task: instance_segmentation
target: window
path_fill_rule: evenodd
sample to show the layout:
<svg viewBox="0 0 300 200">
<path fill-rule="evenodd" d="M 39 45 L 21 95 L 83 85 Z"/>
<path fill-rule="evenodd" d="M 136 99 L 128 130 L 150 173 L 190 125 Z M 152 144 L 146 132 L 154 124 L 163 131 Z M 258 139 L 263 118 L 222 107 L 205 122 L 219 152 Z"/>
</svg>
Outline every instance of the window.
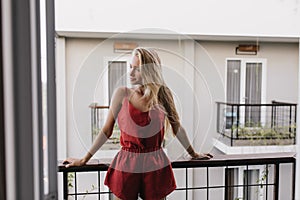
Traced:
<svg viewBox="0 0 300 200">
<path fill-rule="evenodd" d="M 260 199 L 263 195 L 264 188 L 263 188 L 259 185 L 258 184 L 260 179 L 259 178 L 264 172 L 264 170 L 262 166 L 254 166 L 256 167 L 251 166 L 250 168 L 242 167 L 243 166 L 236 168 L 226 168 L 225 171 L 225 199 L 228 200 L 256 200 Z M 262 183 L 265 184 L 265 182 Z"/>
<path fill-rule="evenodd" d="M 0 138 L 1 142 L 5 141 L 6 144 L 1 144 L 1 148 L 5 147 L 5 157 L 11 159 L 6 159 L 5 165 L 5 173 L 8 178 L 5 181 L 6 193 L 6 199 L 21 199 L 25 197 L 32 200 L 49 199 L 57 199 L 57 185 L 56 132 L 56 116 L 53 114 L 56 109 L 55 105 L 56 101 L 55 97 L 54 54 L 54 1 L 47 1 L 43 4 L 46 11 L 46 17 L 41 20 L 41 12 L 40 1 L 25 1 L 2 1 L 1 10 L 3 19 L 1 28 L 3 46 L 5 46 L 5 51 L 1 52 L 3 74 L 0 75 L 3 79 L 3 85 L 1 84 L 1 100 L 0 105 L 4 101 L 4 112 L 1 105 L 0 115 L 5 117 L 4 125 L 0 127 L 1 131 Z M 47 115 L 48 131 L 49 135 L 48 140 L 48 156 L 49 160 L 48 165 L 49 185 L 46 196 L 44 193 L 43 168 L 44 170 L 43 155 L 43 126 L 41 64 L 41 35 L 46 35 L 47 63 L 48 82 L 47 91 L 49 99 L 47 101 L 47 107 L 52 113 Z M 44 21 L 47 25 L 44 32 L 40 29 L 39 21 Z M 0 155 L 3 156 L 4 152 L 2 148 Z M 0 117 L 0 121 L 4 121 Z M 1 185 L 1 190 L 4 189 Z"/>
<path fill-rule="evenodd" d="M 240 60 L 228 60 L 227 63 L 227 87 L 226 102 L 229 103 L 239 103 L 240 99 L 240 86 L 241 62 Z"/>
<path fill-rule="evenodd" d="M 225 190 L 225 199 L 231 200 L 240 198 L 239 197 L 238 194 L 238 187 L 236 187 L 238 184 L 238 169 L 236 168 L 226 168 L 225 171 L 226 176 L 225 181 L 225 185 L 227 186 L 227 190 Z"/>
<path fill-rule="evenodd" d="M 259 196 L 259 190 L 258 192 L 259 186 L 250 186 L 256 184 L 257 184 L 257 180 L 259 179 L 259 171 L 258 169 L 254 169 L 252 170 L 244 170 L 244 176 L 243 183 L 244 187 L 243 192 L 244 196 L 243 194 L 245 200 L 257 200 Z"/>
<path fill-rule="evenodd" d="M 111 102 L 111 100 L 114 90 L 119 86 L 126 86 L 126 78 L 127 66 L 127 62 L 125 61 L 109 61 L 108 70 L 108 87 L 109 95 L 108 93 L 109 98 L 109 102 Z"/>
</svg>

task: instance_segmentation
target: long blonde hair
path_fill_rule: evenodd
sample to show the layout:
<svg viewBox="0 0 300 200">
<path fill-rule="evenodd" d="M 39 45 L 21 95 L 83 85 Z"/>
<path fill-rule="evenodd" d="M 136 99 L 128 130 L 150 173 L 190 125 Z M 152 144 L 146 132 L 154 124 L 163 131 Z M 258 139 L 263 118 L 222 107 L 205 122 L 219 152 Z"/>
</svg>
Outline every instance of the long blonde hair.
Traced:
<svg viewBox="0 0 300 200">
<path fill-rule="evenodd" d="M 173 128 L 173 133 L 176 134 L 180 125 L 179 118 L 174 102 L 173 96 L 169 88 L 167 87 L 163 78 L 162 71 L 161 61 L 158 55 L 154 49 L 148 48 L 139 47 L 133 50 L 133 56 L 137 56 L 140 62 L 140 66 L 141 74 L 143 82 L 142 86 L 144 93 L 145 97 L 149 98 L 150 102 L 150 106 L 155 106 L 153 105 L 159 104 L 163 106 L 165 111 L 167 115 L 167 124 L 171 124 Z"/>
</svg>

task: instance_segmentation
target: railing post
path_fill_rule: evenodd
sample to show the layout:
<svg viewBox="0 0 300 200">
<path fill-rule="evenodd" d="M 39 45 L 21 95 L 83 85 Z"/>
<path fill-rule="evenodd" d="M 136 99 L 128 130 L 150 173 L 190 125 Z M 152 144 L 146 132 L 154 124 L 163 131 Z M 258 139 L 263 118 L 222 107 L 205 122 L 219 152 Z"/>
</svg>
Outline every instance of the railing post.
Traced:
<svg viewBox="0 0 300 200">
<path fill-rule="evenodd" d="M 220 105 L 217 101 L 217 133 L 220 133 L 220 123 L 219 125 L 220 121 Z"/>
<path fill-rule="evenodd" d="M 279 198 L 279 164 L 277 163 L 273 166 L 275 166 L 274 177 L 275 181 L 274 179 L 274 200 L 278 200 Z"/>
<path fill-rule="evenodd" d="M 92 143 L 93 141 L 93 125 L 94 121 L 93 118 L 94 120 L 93 113 L 93 109 L 94 108 L 90 107 L 91 111 L 91 131 L 92 137 L 91 136 L 92 139 Z"/>
<path fill-rule="evenodd" d="M 292 200 L 295 200 L 295 192 L 296 178 L 296 159 L 293 163 L 292 176 L 292 185 L 293 183 L 292 188 Z"/>
<path fill-rule="evenodd" d="M 246 165 L 246 199 L 249 200 L 250 200 L 249 197 L 249 167 L 250 166 Z"/>
<path fill-rule="evenodd" d="M 67 200 L 68 196 L 68 172 L 63 172 L 63 196 L 64 200 Z"/>
<path fill-rule="evenodd" d="M 289 137 L 291 137 L 292 129 L 291 130 L 292 120 L 292 105 L 290 105 L 289 108 L 290 108 L 289 111 Z"/>
<path fill-rule="evenodd" d="M 185 186 L 186 194 L 186 200 L 188 200 L 188 168 L 186 168 L 186 188 Z"/>
<path fill-rule="evenodd" d="M 231 142 L 231 146 L 233 146 L 233 117 L 234 107 L 235 106 L 231 105 L 231 136 L 230 140 Z"/>
<path fill-rule="evenodd" d="M 276 124 L 277 120 L 277 105 L 275 105 L 274 114 L 274 125 L 273 123 L 274 127 L 275 129 L 277 124 L 277 122 Z"/>
<path fill-rule="evenodd" d="M 228 170 L 228 166 L 226 166 L 225 171 L 225 187 L 224 185 L 225 191 L 225 196 L 224 200 L 229 200 L 229 199 L 228 192 L 229 194 L 228 189 L 229 189 L 228 185 L 228 181 L 229 177 L 228 178 L 229 175 Z"/>
<path fill-rule="evenodd" d="M 296 129 L 297 115 L 297 105 L 295 105 L 295 111 L 294 124 L 295 124 L 294 127 L 295 127 L 294 130 L 294 144 L 296 144 Z"/>
<path fill-rule="evenodd" d="M 101 182 L 100 183 L 101 179 L 100 181 L 101 176 L 100 178 L 101 173 L 100 169 L 97 174 L 98 178 L 98 184 L 97 182 L 98 186 L 98 200 L 102 199 L 101 198 L 101 190 L 100 186 Z"/>
<path fill-rule="evenodd" d="M 209 200 L 209 167 L 206 167 L 206 172 L 207 170 L 206 176 L 207 174 L 206 180 L 207 178 L 206 182 L 207 180 L 206 185 L 207 199 L 208 200 Z"/>
<path fill-rule="evenodd" d="M 240 115 L 240 105 L 237 105 L 237 113 L 236 117 L 237 115 L 236 124 L 237 128 L 236 137 L 238 138 L 239 131 L 239 127 L 240 119 L 239 121 Z"/>
<path fill-rule="evenodd" d="M 269 181 L 269 166 L 267 163 L 265 167 L 267 173 L 266 182 L 266 199 L 268 200 L 268 189 L 269 185 L 268 187 Z"/>
<path fill-rule="evenodd" d="M 273 102 L 272 100 L 271 113 L 271 131 L 273 129 L 274 123 L 274 109 Z"/>
</svg>

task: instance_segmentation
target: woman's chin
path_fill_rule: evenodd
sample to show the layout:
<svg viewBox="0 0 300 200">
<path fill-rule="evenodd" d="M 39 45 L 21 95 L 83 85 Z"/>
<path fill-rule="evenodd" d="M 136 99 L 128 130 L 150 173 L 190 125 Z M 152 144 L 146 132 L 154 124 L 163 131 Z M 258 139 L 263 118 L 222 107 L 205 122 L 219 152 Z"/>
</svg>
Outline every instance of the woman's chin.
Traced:
<svg viewBox="0 0 300 200">
<path fill-rule="evenodd" d="M 142 84 L 136 81 L 130 81 L 131 85 L 137 86 L 135 85 L 140 85 Z"/>
</svg>

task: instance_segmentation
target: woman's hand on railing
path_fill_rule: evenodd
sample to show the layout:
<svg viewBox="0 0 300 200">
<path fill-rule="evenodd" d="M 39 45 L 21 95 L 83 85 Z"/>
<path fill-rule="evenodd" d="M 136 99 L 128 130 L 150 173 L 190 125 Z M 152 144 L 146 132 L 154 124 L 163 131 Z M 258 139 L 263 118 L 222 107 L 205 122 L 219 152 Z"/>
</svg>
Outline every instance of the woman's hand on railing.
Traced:
<svg viewBox="0 0 300 200">
<path fill-rule="evenodd" d="M 209 153 L 197 153 L 195 152 L 192 154 L 189 155 L 192 157 L 192 160 L 207 160 L 213 158 L 213 157 L 214 156 Z"/>
<path fill-rule="evenodd" d="M 68 158 L 67 159 L 63 161 L 63 165 L 64 163 L 66 168 L 74 166 L 82 166 L 86 164 L 86 161 L 84 159 Z"/>
</svg>

